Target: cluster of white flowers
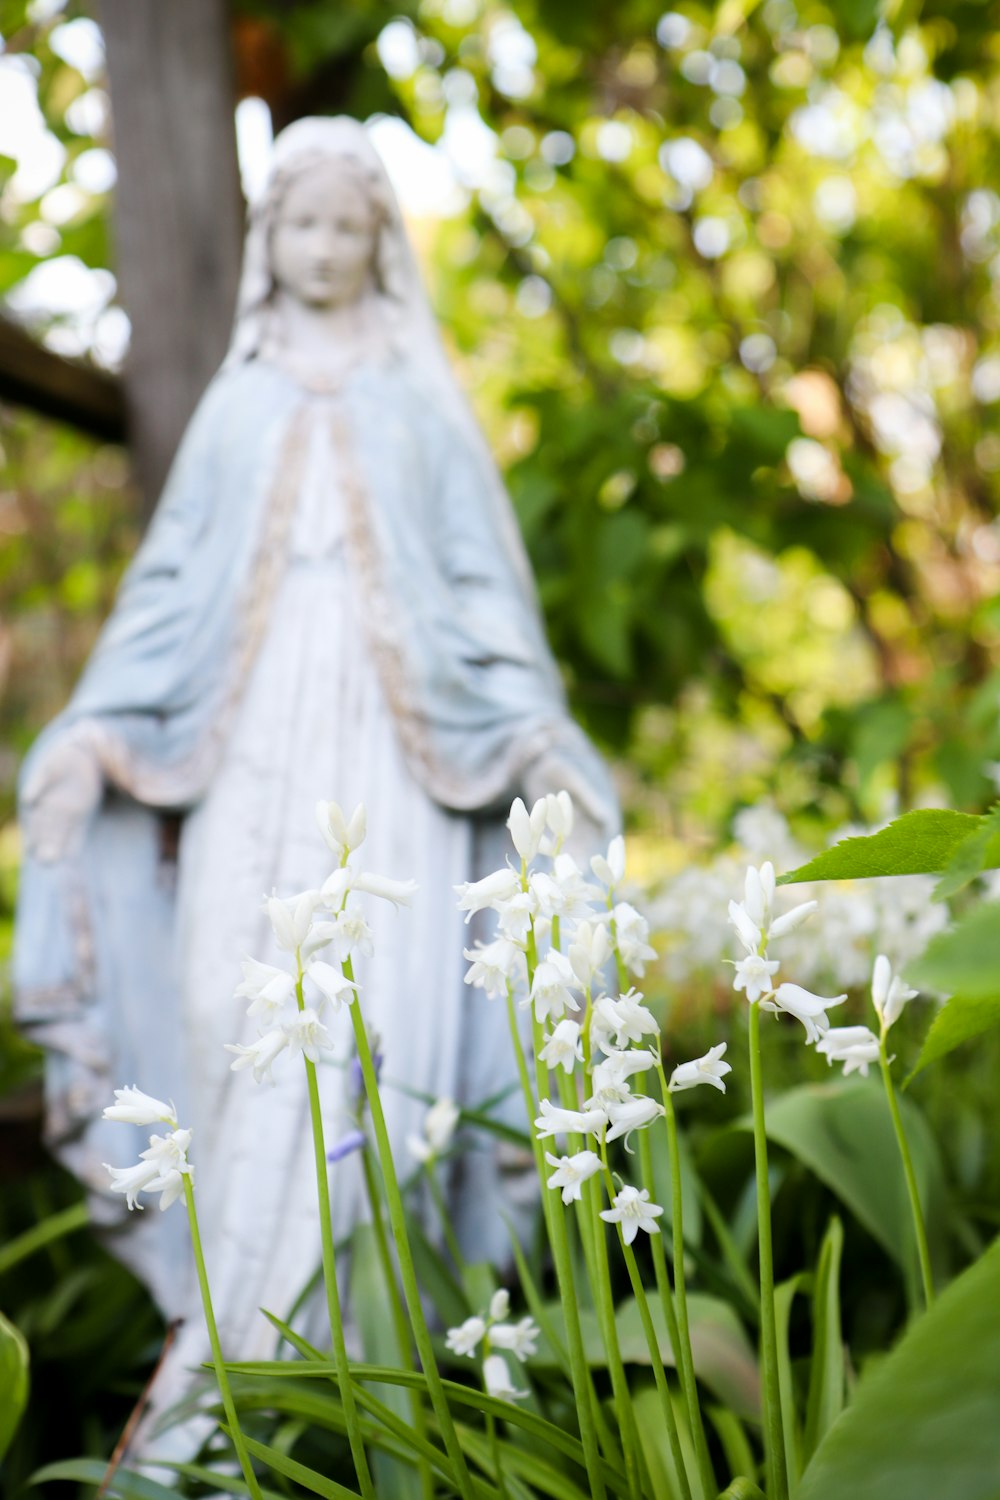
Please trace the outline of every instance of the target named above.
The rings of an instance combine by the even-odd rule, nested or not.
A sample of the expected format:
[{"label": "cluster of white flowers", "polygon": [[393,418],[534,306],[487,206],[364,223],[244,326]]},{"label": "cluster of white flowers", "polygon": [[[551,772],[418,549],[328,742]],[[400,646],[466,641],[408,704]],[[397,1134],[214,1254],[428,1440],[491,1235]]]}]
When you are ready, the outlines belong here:
[{"label": "cluster of white flowers", "polygon": [[473,1358],[482,1344],[484,1385],[488,1394],[499,1399],[512,1400],[526,1397],[530,1392],[515,1388],[506,1359],[498,1351],[510,1353],[521,1363],[535,1354],[540,1330],[529,1316],[515,1323],[507,1322],[510,1309],[510,1294],[503,1288],[493,1295],[486,1313],[468,1318],[460,1325],[447,1331],[446,1345],[455,1355]]},{"label": "cluster of white flowers", "polygon": [[[533,1013],[540,1062],[558,1076],[559,1070],[571,1080],[576,1107],[559,1106],[542,1095],[534,1127],[540,1141],[560,1136],[591,1137],[599,1147],[630,1136],[664,1115],[664,1104],[634,1088],[640,1075],[661,1069],[658,1023],[635,988],[623,988],[626,976],[642,978],[647,963],[655,957],[645,917],[619,893],[625,877],[625,845],[620,835],[612,839],[606,854],[592,857],[589,878],[562,846],[573,828],[573,808],[567,792],[541,798],[529,811],[519,798],[512,806],[508,826],[521,868],[504,868],[475,883],[458,887],[459,907],[470,915],[487,909],[496,913],[497,937],[465,952],[471,965],[465,980],[491,997],[510,994]],[[631,1244],[639,1229],[656,1234],[661,1207],[650,1200],[648,1191],[623,1183],[602,1218],[621,1225],[626,1244]],[[581,1199],[584,1182],[605,1170],[601,1154],[589,1148],[562,1155],[545,1154],[554,1171],[546,1183],[567,1203]],[[701,1058],[674,1068],[668,1088],[678,1092],[704,1083],[725,1092],[724,1077],[729,1071],[723,1042]],[[617,993],[608,993],[608,970],[617,975]],[[535,867],[541,855],[548,867]]]},{"label": "cluster of white flowers", "polygon": [[894,975],[889,960],[883,953],[876,958],[871,983],[871,999],[880,1024],[880,1037],[866,1026],[845,1027],[828,1030],[817,1045],[817,1051],[826,1054],[828,1064],[843,1062],[845,1077],[856,1070],[867,1077],[870,1064],[880,1060],[882,1042],[908,1001],[916,996],[917,991],[907,986],[899,975]]},{"label": "cluster of white flowers", "polygon": [[131,1085],[115,1091],[115,1103],[104,1110],[103,1119],[144,1126],[163,1124],[173,1127],[167,1135],[150,1135],[148,1148],[135,1165],[122,1168],[103,1163],[112,1177],[111,1191],[125,1195],[128,1210],[143,1209],[136,1196],[141,1192],[160,1193],[160,1210],[165,1210],[183,1194],[185,1176],[193,1184],[194,1168],[187,1156],[192,1137],[191,1129],[179,1128],[174,1106],[150,1096]]},{"label": "cluster of white flowers", "polygon": [[[285,1049],[317,1063],[321,1052],[332,1050],[332,1039],[323,1019],[325,1013],[333,1014],[354,1001],[359,986],[343,972],[343,965],[356,956],[369,957],[373,953],[372,932],[360,908],[351,901],[356,893],[370,894],[398,905],[409,905],[417,886],[411,881],[399,881],[351,869],[349,858],[365,839],[367,814],[360,803],[348,820],[336,802],[321,802],[316,806],[320,832],[339,863],[321,887],[285,899],[273,894],[263,901],[278,947],[290,956],[291,968],[282,968],[247,957],[242,964],[243,978],[234,995],[249,1000],[247,1015],[258,1018],[258,1036],[250,1045],[226,1044],[226,1050],[235,1054],[232,1070],[251,1069],[256,1082],[272,1081],[272,1066]],[[335,963],[315,956],[325,950]]]},{"label": "cluster of white flowers", "polygon": [[[746,870],[744,901],[729,901],[728,917],[744,949],[744,956],[735,962],[734,990],[745,992],[747,1001],[764,1009],[789,1013],[804,1026],[807,1044],[814,1044],[830,1063],[843,1062],[845,1075],[857,1070],[866,1077],[870,1063],[880,1060],[880,1039],[867,1026],[831,1027],[827,1011],[846,1000],[846,992],[829,998],[817,995],[795,983],[776,982],[783,960],[769,958],[769,942],[794,934],[817,910],[817,900],[808,900],[777,916],[773,912],[776,882],[773,866],[767,861],[759,869],[752,866]],[[888,958],[880,953],[875,962],[871,991],[874,1007],[879,1018],[882,1038],[917,992],[907,987],[899,976],[894,976]]]},{"label": "cluster of white flowers", "polygon": [[[923,951],[932,936],[948,923],[947,907],[931,900],[935,877],[916,875],[885,880],[829,881],[798,887],[804,897],[816,901],[815,916],[807,928],[788,935],[782,946],[783,962],[808,988],[850,990],[867,985],[875,952],[885,952],[899,968]],[[739,893],[747,864],[769,858],[780,870],[791,870],[805,863],[813,853],[796,843],[784,818],[770,807],[745,809],[734,819],[735,847],[704,865],[690,865],[666,884],[648,904],[651,925],[662,937],[663,971],[677,985],[714,972],[729,950],[730,937],[726,915],[727,901]],[[834,840],[874,831],[869,828],[849,827],[837,831]]]}]

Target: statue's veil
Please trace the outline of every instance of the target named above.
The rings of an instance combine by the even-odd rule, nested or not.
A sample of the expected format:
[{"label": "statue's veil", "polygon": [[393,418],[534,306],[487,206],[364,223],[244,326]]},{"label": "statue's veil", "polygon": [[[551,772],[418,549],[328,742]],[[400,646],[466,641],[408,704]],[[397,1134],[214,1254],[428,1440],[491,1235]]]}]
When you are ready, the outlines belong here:
[{"label": "statue's veil", "polygon": [[527,596],[535,598],[532,574],[517,523],[500,476],[471,407],[454,378],[389,178],[364,126],[355,119],[344,117],[305,117],[290,125],[275,138],[267,179],[250,206],[236,316],[226,365],[231,367],[257,358],[268,346],[274,284],[270,263],[270,239],[276,213],[289,182],[315,163],[337,162],[368,190],[378,215],[379,229],[375,270],[394,345],[418,369],[421,388],[479,459],[496,519]]}]

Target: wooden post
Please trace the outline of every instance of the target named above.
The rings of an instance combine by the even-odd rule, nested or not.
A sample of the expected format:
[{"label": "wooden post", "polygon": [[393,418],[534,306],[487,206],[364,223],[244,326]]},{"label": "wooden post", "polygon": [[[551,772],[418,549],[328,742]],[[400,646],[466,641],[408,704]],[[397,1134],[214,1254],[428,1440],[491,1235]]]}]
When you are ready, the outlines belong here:
[{"label": "wooden post", "polygon": [[106,44],[118,178],[115,210],[118,281],[121,301],[132,322],[132,337],[125,375],[132,457],[147,516],[154,506],[190,414],[225,353],[233,316],[243,237],[243,208],[237,162],[228,7],[224,0],[102,0],[100,19]]}]

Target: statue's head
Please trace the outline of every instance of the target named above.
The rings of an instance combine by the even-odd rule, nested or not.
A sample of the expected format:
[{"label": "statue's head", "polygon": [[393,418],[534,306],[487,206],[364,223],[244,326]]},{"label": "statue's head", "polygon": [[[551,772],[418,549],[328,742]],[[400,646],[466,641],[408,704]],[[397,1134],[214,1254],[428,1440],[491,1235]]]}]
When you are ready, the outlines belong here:
[{"label": "statue's head", "polygon": [[363,126],[356,119],[340,118],[304,118],[287,127],[275,140],[267,182],[250,207],[240,298],[231,357],[246,358],[258,352],[276,295],[281,292],[310,307],[322,309],[357,301],[370,291],[381,296],[389,325],[396,323],[401,305],[414,298],[415,275],[398,206],[383,166]]}]

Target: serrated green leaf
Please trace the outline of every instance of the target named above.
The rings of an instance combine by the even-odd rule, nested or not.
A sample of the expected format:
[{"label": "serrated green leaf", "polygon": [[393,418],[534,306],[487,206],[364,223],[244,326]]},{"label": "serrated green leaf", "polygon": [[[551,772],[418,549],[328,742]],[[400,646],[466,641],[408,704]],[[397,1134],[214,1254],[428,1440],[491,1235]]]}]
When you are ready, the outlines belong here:
[{"label": "serrated green leaf", "polygon": [[936,1015],[925,1039],[918,1059],[907,1081],[933,1062],[948,1054],[964,1043],[982,1035],[1000,1024],[1000,986],[997,992],[987,996],[954,995]]},{"label": "serrated green leaf", "polygon": [[980,904],[946,931],[935,936],[920,957],[906,966],[906,974],[910,982],[922,988],[975,997],[986,997],[1000,989],[1000,902]]},{"label": "serrated green leaf", "polygon": [[994,808],[980,820],[978,827],[959,843],[945,871],[934,892],[934,899],[938,901],[946,900],[970,883],[986,868],[994,839],[1000,832],[1000,806]]},{"label": "serrated green leaf", "polygon": [[[986,819],[945,809],[919,809],[905,814],[874,835],[844,839],[802,866],[781,876],[777,883],[782,885],[821,880],[854,879],[922,873],[938,873],[946,870],[960,845],[978,830]],[[983,869],[1000,866],[1000,835],[995,833],[984,853]]]},{"label": "serrated green leaf", "polygon": [[997,1392],[1000,1388],[1000,1242],[995,1242],[982,1258],[952,1283],[929,1311],[914,1322],[895,1349],[864,1375],[851,1403],[828,1433],[803,1478],[797,1500],[912,1500],[916,1497],[945,1497],[949,1500],[995,1500],[1000,1490],[1000,1424],[996,1419]]}]

